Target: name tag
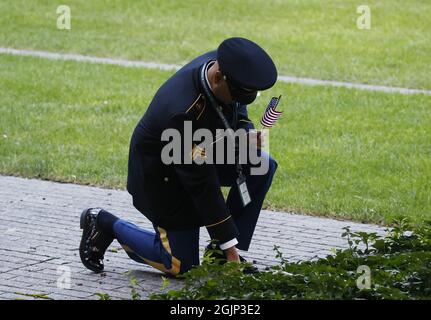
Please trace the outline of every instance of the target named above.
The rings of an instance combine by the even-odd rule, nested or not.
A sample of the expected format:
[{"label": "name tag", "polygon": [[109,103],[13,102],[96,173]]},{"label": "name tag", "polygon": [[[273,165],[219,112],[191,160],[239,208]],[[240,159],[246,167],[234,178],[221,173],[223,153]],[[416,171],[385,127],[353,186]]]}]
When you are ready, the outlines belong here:
[{"label": "name tag", "polygon": [[250,195],[248,190],[246,182],[246,178],[242,175],[236,180],[237,183],[240,196],[241,199],[244,207],[250,203],[251,201]]}]

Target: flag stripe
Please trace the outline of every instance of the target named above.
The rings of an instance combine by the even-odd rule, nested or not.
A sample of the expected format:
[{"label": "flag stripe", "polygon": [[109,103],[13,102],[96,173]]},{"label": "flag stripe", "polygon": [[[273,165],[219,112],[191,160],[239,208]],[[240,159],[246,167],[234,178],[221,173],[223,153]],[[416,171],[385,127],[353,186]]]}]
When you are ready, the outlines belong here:
[{"label": "flag stripe", "polygon": [[278,119],[281,116],[282,112],[275,110],[278,104],[279,100],[279,98],[275,97],[273,97],[270,101],[267,107],[261,120],[261,124],[266,127],[272,127]]}]

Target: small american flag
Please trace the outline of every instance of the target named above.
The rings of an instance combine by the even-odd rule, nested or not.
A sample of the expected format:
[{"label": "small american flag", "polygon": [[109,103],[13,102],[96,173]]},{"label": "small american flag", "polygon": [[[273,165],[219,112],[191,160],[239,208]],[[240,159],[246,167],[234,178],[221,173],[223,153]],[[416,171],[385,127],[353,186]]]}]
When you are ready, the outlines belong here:
[{"label": "small american flag", "polygon": [[273,96],[269,103],[261,120],[261,124],[266,128],[269,128],[273,126],[278,119],[282,114],[282,112],[281,111],[277,111],[276,108],[281,98],[281,94],[278,98]]}]

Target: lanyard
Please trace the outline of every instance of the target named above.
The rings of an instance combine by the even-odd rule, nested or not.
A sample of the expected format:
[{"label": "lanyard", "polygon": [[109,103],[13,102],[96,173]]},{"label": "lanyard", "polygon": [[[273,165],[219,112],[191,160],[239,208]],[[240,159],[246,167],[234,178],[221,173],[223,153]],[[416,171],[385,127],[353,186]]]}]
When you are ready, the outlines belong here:
[{"label": "lanyard", "polygon": [[[206,96],[209,100],[210,104],[216,112],[221,120],[231,139],[236,143],[235,138],[231,129],[232,129],[228,121],[224,115],[222,110],[223,110],[219,103],[217,102],[212,93],[208,87],[205,77],[205,73],[208,65],[208,62],[202,66],[200,73],[200,78],[202,87]],[[235,153],[235,164],[237,173],[239,178],[243,179],[245,182],[245,178],[242,172],[242,167],[237,158]],[[234,124],[236,127],[237,115],[237,111],[238,103],[237,103],[233,110],[234,114]]]}]

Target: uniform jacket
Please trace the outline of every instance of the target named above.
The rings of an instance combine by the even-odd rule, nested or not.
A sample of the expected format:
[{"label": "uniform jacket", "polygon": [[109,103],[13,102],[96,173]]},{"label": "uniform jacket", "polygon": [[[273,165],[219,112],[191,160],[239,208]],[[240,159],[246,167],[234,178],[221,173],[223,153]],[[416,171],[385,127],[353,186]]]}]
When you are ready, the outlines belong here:
[{"label": "uniform jacket", "polygon": [[[176,128],[181,131],[184,121],[192,121],[193,131],[199,128],[206,128],[214,131],[218,128],[224,129],[223,124],[205,96],[202,89],[199,77],[199,73],[203,64],[211,60],[216,60],[216,51],[212,51],[196,58],[178,71],[160,87],[134,131],[131,139],[129,156],[127,189],[132,196],[134,206],[156,225],[168,229],[185,229],[206,226],[211,238],[224,242],[237,237],[238,232],[230,213],[227,208],[222,192],[215,165],[209,164],[178,164],[165,165],[161,160],[161,150],[167,142],[161,141],[161,133],[168,128]],[[247,116],[246,106],[240,106],[236,112],[228,106],[224,106],[224,114],[231,123],[232,127],[249,129],[252,125]]]}]

